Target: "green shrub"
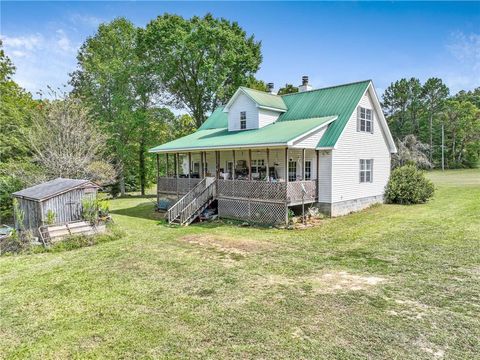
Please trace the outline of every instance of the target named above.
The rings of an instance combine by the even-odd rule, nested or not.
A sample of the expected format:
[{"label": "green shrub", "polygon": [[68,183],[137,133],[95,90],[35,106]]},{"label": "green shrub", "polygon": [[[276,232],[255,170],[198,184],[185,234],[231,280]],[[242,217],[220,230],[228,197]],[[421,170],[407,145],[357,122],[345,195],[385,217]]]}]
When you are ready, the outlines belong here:
[{"label": "green shrub", "polygon": [[406,165],[397,168],[392,171],[389,182],[386,187],[385,196],[386,202],[390,203],[405,204],[415,204],[424,203],[434,195],[434,186],[432,182],[425,177],[424,172],[418,169],[413,165]]}]

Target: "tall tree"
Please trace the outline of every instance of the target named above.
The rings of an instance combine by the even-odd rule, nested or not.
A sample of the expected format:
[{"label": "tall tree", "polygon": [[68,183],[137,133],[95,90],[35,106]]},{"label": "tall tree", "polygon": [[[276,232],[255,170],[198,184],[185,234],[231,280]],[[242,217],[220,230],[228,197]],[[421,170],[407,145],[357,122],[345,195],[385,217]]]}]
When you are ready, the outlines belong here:
[{"label": "tall tree", "polygon": [[444,110],[441,115],[442,120],[445,126],[447,159],[449,167],[475,166],[478,162],[480,154],[480,110],[472,103],[468,101],[461,101],[450,99],[445,102]]},{"label": "tall tree", "polygon": [[433,160],[433,128],[434,120],[440,113],[442,109],[443,104],[449,94],[449,90],[447,86],[443,83],[441,79],[437,78],[429,78],[425,83],[423,87],[422,93],[425,103],[425,111],[428,118],[429,128],[429,143],[430,147],[429,158],[431,163]]},{"label": "tall tree", "polygon": [[254,89],[261,91],[267,92],[270,90],[269,89],[266,83],[262,80],[257,79],[253,76],[250,76],[246,81],[245,86],[249,88]]},{"label": "tall tree", "polygon": [[94,36],[87,39],[81,47],[77,56],[78,68],[72,75],[73,93],[81,98],[92,110],[95,117],[100,123],[103,130],[108,134],[107,141],[119,172],[120,193],[125,194],[125,176],[127,172],[126,167],[133,162],[132,153],[137,137],[138,125],[140,114],[135,112],[139,99],[137,92],[141,82],[136,75],[139,63],[137,55],[137,28],[129,21],[123,18],[118,18],[109,23],[100,25],[97,32]]},{"label": "tall tree", "polygon": [[69,178],[86,178],[98,182],[103,185],[111,184],[116,175],[114,169],[105,159],[105,136],[99,132],[93,123],[88,111],[78,99],[67,97],[46,103],[44,111],[40,112],[34,117],[32,126],[29,130],[28,139],[33,152],[33,161],[39,165],[48,178],[64,177]]},{"label": "tall tree", "polygon": [[401,79],[390,85],[385,91],[382,104],[393,135],[397,138],[403,138],[404,135],[408,134],[408,130],[405,129],[408,116],[407,112],[409,103],[410,89],[409,83],[407,79]]},{"label": "tall tree", "polygon": [[32,99],[31,94],[22,89],[19,85],[11,79],[15,72],[15,66],[5,53],[0,39],[0,94],[1,98],[0,105],[0,127],[2,134],[0,137],[0,163],[14,160],[19,161],[28,157],[30,151],[25,136],[26,129],[30,126],[32,117],[34,113],[40,105],[40,103]]},{"label": "tall tree", "polygon": [[285,84],[285,86],[279,89],[278,93],[276,94],[281,95],[292,93],[297,93],[299,90],[299,88],[291,84]]},{"label": "tall tree", "polygon": [[247,36],[246,32],[235,22],[231,22],[225,19],[216,19],[210,13],[203,17],[194,16],[190,19],[185,19],[177,15],[165,14],[150,22],[142,34],[142,46],[141,50],[149,61],[151,74],[161,83],[163,88],[170,96],[166,99],[170,105],[187,110],[195,120],[198,128],[205,120],[207,113],[229,98],[239,85],[245,84],[247,79],[257,71],[261,62],[260,42],[256,42],[253,36]]}]

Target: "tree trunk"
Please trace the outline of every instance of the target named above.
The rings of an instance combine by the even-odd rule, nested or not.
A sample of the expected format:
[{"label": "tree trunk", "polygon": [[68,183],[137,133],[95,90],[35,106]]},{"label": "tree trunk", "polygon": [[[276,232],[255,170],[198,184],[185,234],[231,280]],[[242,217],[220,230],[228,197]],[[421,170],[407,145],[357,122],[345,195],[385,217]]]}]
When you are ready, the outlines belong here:
[{"label": "tree trunk", "polygon": [[142,133],[139,148],[139,164],[140,180],[141,196],[145,195],[146,179],[146,175],[145,154],[145,145],[144,136]]},{"label": "tree trunk", "polygon": [[121,196],[125,196],[126,192],[125,187],[125,178],[122,170],[122,174],[121,172],[119,179],[120,190],[120,194]]},{"label": "tree trunk", "polygon": [[430,159],[429,159],[432,164],[433,154],[433,116],[434,115],[430,114],[429,119],[429,123],[430,131],[429,129],[430,135],[430,147],[429,151]]}]

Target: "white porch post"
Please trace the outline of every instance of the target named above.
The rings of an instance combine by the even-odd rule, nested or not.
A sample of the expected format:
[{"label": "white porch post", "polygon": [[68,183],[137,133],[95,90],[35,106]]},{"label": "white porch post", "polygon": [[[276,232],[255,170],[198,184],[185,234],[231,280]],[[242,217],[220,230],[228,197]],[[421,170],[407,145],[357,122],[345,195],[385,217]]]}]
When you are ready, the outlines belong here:
[{"label": "white porch post", "polygon": [[170,154],[166,153],[166,176],[168,179],[169,175],[169,155]]},{"label": "white porch post", "polygon": [[178,176],[178,153],[174,153],[174,177],[177,178]]},{"label": "white porch post", "polygon": [[287,182],[288,184],[289,178],[289,169],[288,152],[288,148],[289,147],[285,148],[285,182]]},{"label": "white porch post", "polygon": [[233,159],[232,174],[232,180],[235,180],[235,171],[236,165],[235,150],[232,150],[233,154]]},{"label": "white porch post", "polygon": [[302,176],[301,178],[303,182],[305,179],[305,148],[303,148],[302,151]]},{"label": "white porch post", "polygon": [[267,178],[267,182],[271,181],[270,180],[269,171],[269,148],[267,148],[266,151],[266,166]]},{"label": "white porch post", "polygon": [[251,149],[249,149],[248,152],[248,158],[249,162],[248,160],[249,174],[249,181],[253,180],[252,179],[252,170],[251,166],[252,162]]},{"label": "white porch post", "polygon": [[320,165],[319,154],[319,150],[316,150],[316,196],[317,202],[319,199],[319,169]]},{"label": "white porch post", "polygon": [[188,155],[188,178],[191,178],[191,152],[189,152]]}]

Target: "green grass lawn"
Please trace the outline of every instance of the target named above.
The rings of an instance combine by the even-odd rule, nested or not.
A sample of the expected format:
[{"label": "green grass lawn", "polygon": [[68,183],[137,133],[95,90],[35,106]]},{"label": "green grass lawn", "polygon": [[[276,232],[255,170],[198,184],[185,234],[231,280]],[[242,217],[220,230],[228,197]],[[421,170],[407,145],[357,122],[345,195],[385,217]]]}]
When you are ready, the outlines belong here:
[{"label": "green grass lawn", "polygon": [[122,239],[72,251],[0,257],[0,358],[290,358],[371,358],[478,359],[480,346],[480,169],[429,173],[437,188],[435,198],[427,204],[415,206],[383,205],[340,218],[326,220],[318,227],[301,230],[258,229],[218,223],[200,224],[184,228],[169,228],[158,214],[152,212],[153,205],[149,199],[133,198],[112,201],[116,224],[128,232]]}]

